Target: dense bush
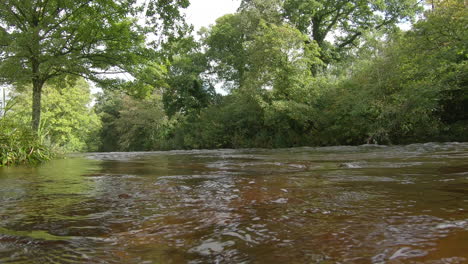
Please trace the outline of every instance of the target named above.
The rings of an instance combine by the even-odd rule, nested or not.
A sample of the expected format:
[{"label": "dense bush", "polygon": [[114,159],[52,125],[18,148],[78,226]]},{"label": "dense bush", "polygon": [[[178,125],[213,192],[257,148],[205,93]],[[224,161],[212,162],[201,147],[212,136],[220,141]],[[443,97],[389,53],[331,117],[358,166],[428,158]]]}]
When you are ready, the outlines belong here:
[{"label": "dense bush", "polygon": [[50,160],[54,155],[50,148],[43,144],[38,136],[28,128],[23,126],[18,126],[18,125],[3,119],[0,119],[0,167],[23,164],[37,164],[44,161]]},{"label": "dense bush", "polygon": [[[223,16],[209,29],[205,31],[202,39],[203,49],[191,41],[183,42],[185,49],[179,51],[168,67],[169,78],[161,86],[162,99],[155,97],[141,99],[108,93],[107,99],[97,103],[104,126],[102,132],[103,150],[135,150],[213,148],[288,147],[317,145],[401,144],[432,141],[468,141],[468,34],[466,28],[467,8],[462,0],[447,0],[439,2],[407,32],[395,29],[391,34],[374,29],[358,33],[366,36],[366,40],[350,50],[341,50],[342,57],[325,62],[324,46],[313,42],[293,25],[263,16],[269,12],[255,12],[255,6],[236,14]],[[223,96],[213,94],[212,78],[229,93]]]},{"label": "dense bush", "polygon": [[427,18],[416,23],[411,31],[395,34],[391,38],[384,46],[379,48],[374,56],[354,62],[351,75],[342,79],[338,84],[330,88],[321,98],[323,102],[320,111],[322,115],[317,138],[317,144],[326,145],[375,143],[388,144],[401,144],[432,141],[468,141],[468,59],[467,50],[468,36],[463,18],[467,16],[467,10],[461,1],[445,1],[435,10],[427,13]]},{"label": "dense bush", "polygon": [[173,147],[168,145],[167,136],[171,125],[164,111],[164,107],[160,95],[154,94],[145,99],[137,99],[123,93],[115,92],[106,92],[99,97],[96,107],[97,112],[103,122],[103,126],[99,133],[101,139],[101,143],[99,147],[99,151],[138,151],[160,149],[167,149]]},{"label": "dense bush", "polygon": [[[89,105],[92,101],[92,97],[89,85],[83,78],[70,83],[52,83],[44,86],[42,94],[41,121],[39,127],[39,133],[53,145],[64,152],[95,151],[99,143],[97,134],[101,126],[101,122],[95,112]],[[9,118],[15,121],[16,125],[28,126],[31,122],[31,116],[32,94],[30,90],[22,91],[21,86],[11,93],[14,96],[13,103],[14,104],[8,114]]]}]

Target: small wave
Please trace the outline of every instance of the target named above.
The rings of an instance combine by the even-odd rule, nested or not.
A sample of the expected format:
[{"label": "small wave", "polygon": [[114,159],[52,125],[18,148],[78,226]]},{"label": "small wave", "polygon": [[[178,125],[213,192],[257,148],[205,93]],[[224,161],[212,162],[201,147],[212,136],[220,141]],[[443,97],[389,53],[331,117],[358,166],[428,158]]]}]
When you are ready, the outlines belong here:
[{"label": "small wave", "polygon": [[454,228],[467,229],[468,227],[468,221],[466,220],[462,220],[458,221],[453,221],[449,222],[441,223],[436,226],[437,229],[450,229]]},{"label": "small wave", "polygon": [[221,253],[227,247],[229,247],[235,245],[235,242],[231,241],[221,242],[211,239],[204,241],[200,245],[193,248],[188,251],[192,253],[197,253],[205,256],[214,255]]},{"label": "small wave", "polygon": [[348,162],[346,163],[342,163],[338,166],[341,168],[363,168],[363,163],[357,162]]}]

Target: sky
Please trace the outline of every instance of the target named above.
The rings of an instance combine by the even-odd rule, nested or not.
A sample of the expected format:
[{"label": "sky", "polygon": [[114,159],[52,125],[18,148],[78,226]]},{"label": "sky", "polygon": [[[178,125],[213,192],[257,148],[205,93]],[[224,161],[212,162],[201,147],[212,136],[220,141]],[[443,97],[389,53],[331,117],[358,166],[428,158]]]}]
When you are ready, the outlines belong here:
[{"label": "sky", "polygon": [[194,25],[196,33],[201,27],[207,27],[211,24],[214,24],[216,19],[223,15],[236,12],[236,11],[240,4],[240,0],[190,0],[190,5],[185,11],[186,17],[186,21]]}]

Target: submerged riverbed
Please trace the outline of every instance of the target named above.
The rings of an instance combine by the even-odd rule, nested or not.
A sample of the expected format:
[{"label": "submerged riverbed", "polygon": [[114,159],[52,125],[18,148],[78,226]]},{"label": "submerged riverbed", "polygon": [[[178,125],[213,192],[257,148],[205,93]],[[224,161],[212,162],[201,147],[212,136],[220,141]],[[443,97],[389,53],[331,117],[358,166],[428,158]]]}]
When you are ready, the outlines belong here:
[{"label": "submerged riverbed", "polygon": [[24,167],[0,169],[0,263],[468,263],[468,143],[428,143],[403,146],[374,146],[277,149],[211,150],[135,153],[96,153],[75,155],[66,159],[53,161],[36,168]]}]

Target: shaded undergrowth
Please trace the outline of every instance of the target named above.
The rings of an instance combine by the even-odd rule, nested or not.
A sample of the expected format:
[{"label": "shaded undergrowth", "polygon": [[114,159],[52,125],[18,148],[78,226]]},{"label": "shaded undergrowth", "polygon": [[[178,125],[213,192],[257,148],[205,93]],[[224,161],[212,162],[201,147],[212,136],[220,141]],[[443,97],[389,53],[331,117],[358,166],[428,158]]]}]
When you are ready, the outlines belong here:
[{"label": "shaded undergrowth", "polygon": [[24,164],[30,164],[35,165],[49,160],[55,156],[54,151],[41,140],[41,138],[27,127],[2,120],[0,123],[0,167]]}]

